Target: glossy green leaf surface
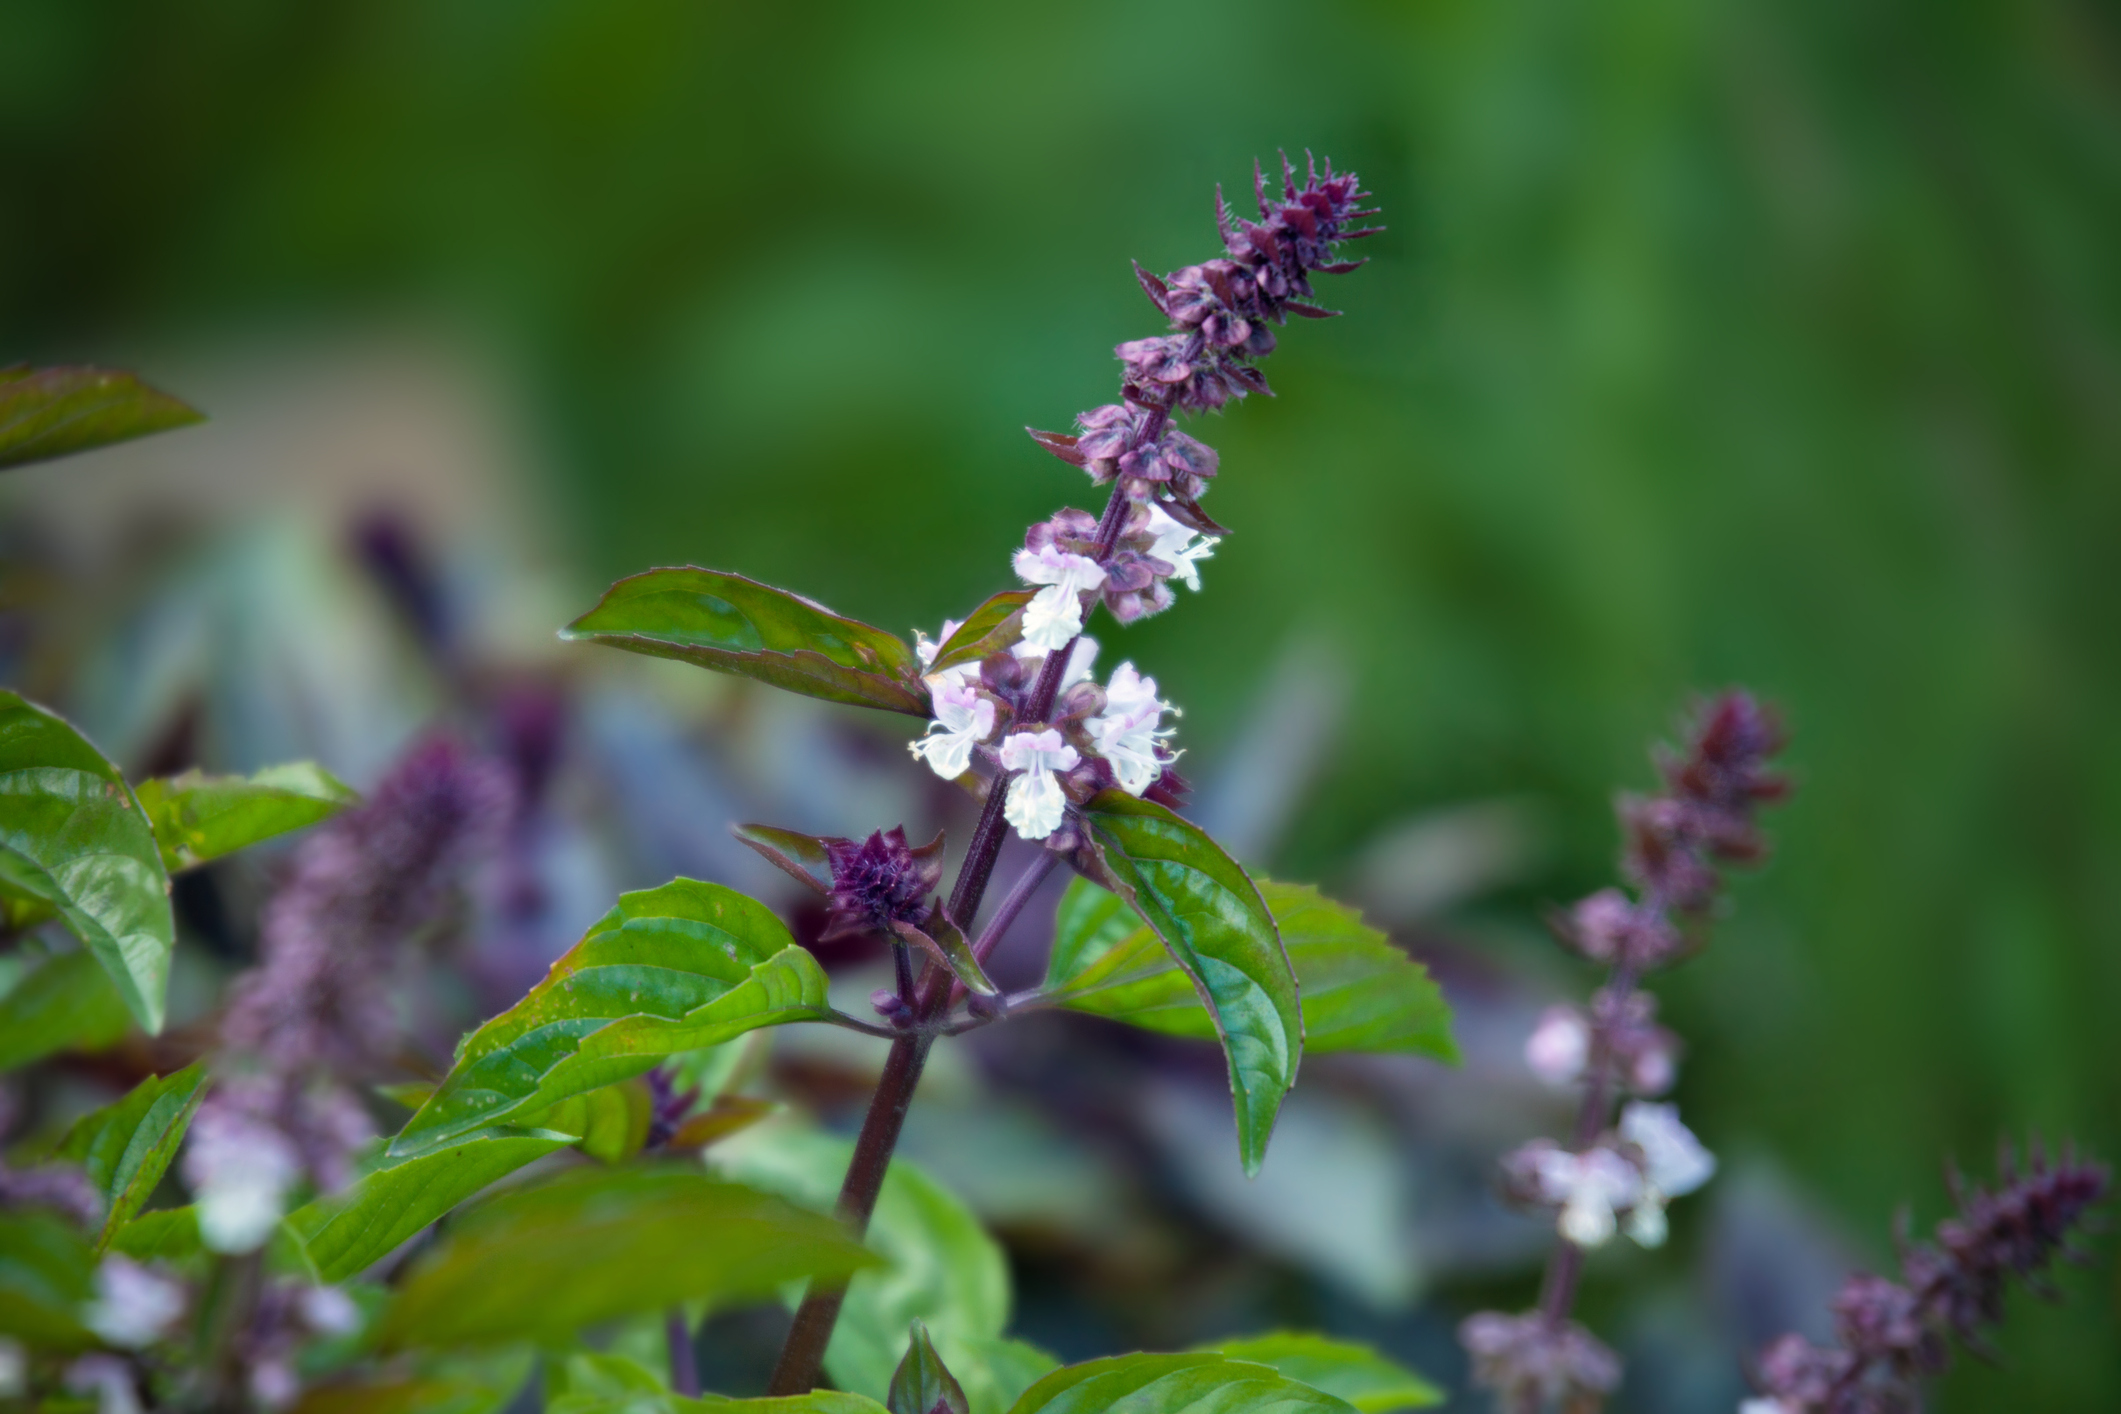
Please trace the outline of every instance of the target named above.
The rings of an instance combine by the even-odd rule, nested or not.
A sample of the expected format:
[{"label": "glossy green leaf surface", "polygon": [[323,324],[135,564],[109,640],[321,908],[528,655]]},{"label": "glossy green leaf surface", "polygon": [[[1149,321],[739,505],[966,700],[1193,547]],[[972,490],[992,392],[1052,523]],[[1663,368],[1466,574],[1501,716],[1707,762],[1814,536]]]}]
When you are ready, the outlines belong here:
[{"label": "glossy green leaf surface", "polygon": [[141,783],[135,792],[151,823],[165,867],[172,872],[200,864],[278,835],[307,827],[358,801],[357,793],[313,762],[296,762],[265,768],[250,776],[208,775],[193,770],[173,778],[154,778]]},{"label": "glossy green leaf surface", "polygon": [[147,1078],[116,1103],[86,1115],[73,1126],[57,1151],[61,1157],[78,1162],[107,1203],[105,1221],[95,1243],[99,1251],[110,1244],[115,1233],[141,1209],[165,1174],[206,1092],[209,1077],[202,1061],[168,1075]]},{"label": "glossy green leaf surface", "polygon": [[109,1243],[109,1249],[141,1262],[153,1260],[177,1261],[203,1251],[203,1244],[194,1207],[188,1205],[180,1208],[155,1210],[138,1215],[117,1229]]},{"label": "glossy green leaf surface", "polygon": [[1278,1332],[1244,1339],[1214,1343],[1201,1349],[1233,1359],[1268,1365],[1289,1378],[1348,1402],[1363,1414],[1391,1414],[1398,1410],[1431,1406],[1443,1402],[1445,1393],[1433,1384],[1367,1346],[1308,1333]]},{"label": "glossy green leaf surface", "polygon": [[11,1336],[36,1345],[67,1346],[89,1342],[80,1321],[80,1309],[91,1293],[93,1257],[89,1247],[67,1221],[43,1209],[29,1208],[14,1212],[0,1212],[0,1336]]},{"label": "glossy green leaf surface", "polygon": [[895,635],[837,614],[813,601],[738,575],[691,567],[653,569],[615,582],[595,608],[562,630],[562,637],[672,659],[751,678],[807,696],[926,717],[931,712],[912,649]]},{"label": "glossy green leaf surface", "polygon": [[766,1295],[783,1283],[813,1277],[842,1278],[875,1261],[834,1219],[796,1207],[780,1198],[677,1168],[582,1169],[551,1182],[502,1194],[459,1217],[438,1249],[418,1262],[383,1319],[380,1338],[385,1347],[472,1345],[520,1339],[559,1339],[598,1321],[696,1299],[719,1300]]},{"label": "glossy green leaf surface", "polygon": [[824,971],[763,905],[721,885],[679,879],[658,888],[624,895],[518,1004],[467,1037],[449,1074],[393,1141],[391,1153],[401,1156],[645,1072],[670,1054],[716,1044],[762,1026],[829,1016]]},{"label": "glossy green leaf surface", "polygon": [[916,1319],[911,1325],[908,1350],[891,1379],[886,1402],[891,1414],[935,1414],[939,1409],[954,1414],[969,1414],[969,1406],[964,1390],[940,1357],[924,1325]]},{"label": "glossy green leaf surface", "polygon": [[51,459],[203,421],[203,415],[184,403],[145,384],[129,372],[76,366],[33,369],[23,364],[0,369],[0,469]]},{"label": "glossy green leaf surface", "polygon": [[150,822],[118,770],[65,720],[9,691],[0,691],[0,877],[13,891],[46,901],[109,973],[128,1009],[150,1034],[160,1031],[174,931],[168,879]]},{"label": "glossy green leaf surface", "polygon": [[1085,824],[1103,856],[1110,884],[1138,913],[1194,987],[1225,1049],[1235,1106],[1241,1161],[1247,1174],[1257,1172],[1284,1095],[1295,1080],[1304,1042],[1298,983],[1268,907],[1243,869],[1197,826],[1157,804],[1109,788],[1084,808]]},{"label": "glossy green leaf surface", "polygon": [[1130,1354],[1064,1367],[1040,1379],[1017,1401],[1010,1414],[1104,1414],[1112,1409],[1127,1414],[1288,1414],[1351,1414],[1352,1406],[1341,1399],[1290,1378],[1269,1366],[1207,1353],[1186,1354]]},{"label": "glossy green leaf surface", "polygon": [[358,1274],[460,1204],[500,1178],[576,1140],[576,1135],[541,1129],[484,1129],[370,1171],[341,1193],[321,1197],[290,1213],[285,1222],[321,1281],[333,1284]]},{"label": "glossy green leaf surface", "polygon": [[[1299,982],[1306,1051],[1414,1052],[1456,1063],[1459,1054],[1450,1032],[1450,1009],[1424,967],[1362,921],[1359,912],[1321,896],[1314,887],[1259,880],[1258,887],[1274,918]],[[1060,926],[1045,986],[1066,1008],[1101,1015],[1167,1034],[1212,1040],[1214,1029],[1192,986],[1148,927],[1137,925],[1120,934],[1119,922],[1135,923],[1131,912],[1113,895],[1084,879],[1073,882],[1059,910]]]},{"label": "glossy green leaf surface", "polygon": [[85,950],[49,956],[0,997],[0,1071],[10,1070],[69,1047],[93,1051],[114,1044],[131,1029],[132,1018],[111,979],[96,959]]},{"label": "glossy green leaf surface", "polygon": [[1005,591],[996,594],[983,603],[941,644],[928,670],[934,672],[978,661],[993,654],[1008,651],[1021,640],[1023,610],[1039,590],[1034,588]]},{"label": "glossy green leaf surface", "polygon": [[[1012,1290],[1004,1252],[960,1199],[911,1164],[895,1159],[888,1172],[865,1240],[886,1266],[853,1278],[825,1357],[825,1370],[836,1386],[877,1399],[886,1397],[894,1371],[907,1351],[911,1321],[922,1320],[941,1355],[973,1396],[976,1388],[965,1372],[978,1353],[967,1345],[999,1338],[1009,1318]],[[788,1123],[759,1127],[735,1137],[708,1153],[714,1168],[725,1176],[784,1196],[819,1213],[831,1212],[853,1148],[850,1141]],[[991,1414],[975,1401],[975,1414]]]}]

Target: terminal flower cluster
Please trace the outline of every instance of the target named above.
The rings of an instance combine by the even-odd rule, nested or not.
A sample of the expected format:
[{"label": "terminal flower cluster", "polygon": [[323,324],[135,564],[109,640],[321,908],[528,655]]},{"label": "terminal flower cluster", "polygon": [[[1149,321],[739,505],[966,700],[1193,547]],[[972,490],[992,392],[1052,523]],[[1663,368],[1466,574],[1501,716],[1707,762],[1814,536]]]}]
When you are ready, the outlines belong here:
[{"label": "terminal flower cluster", "polygon": [[1917,1380],[1947,1367],[1952,1336],[1979,1354],[1988,1354],[1983,1328],[2000,1323],[2008,1279],[2015,1277],[2050,1295],[2040,1276],[2055,1258],[2079,1259],[2069,1240],[2108,1191],[2110,1172],[2102,1165],[2080,1162],[2067,1149],[2053,1163],[2036,1147],[2022,1173],[2006,1151],[1999,1186],[1993,1193],[1951,1175],[1959,1215],[1938,1225],[1935,1241],[1903,1246],[1901,1283],[1865,1273],[1849,1277],[1832,1305],[1838,1345],[1818,1348],[1797,1333],[1784,1336],[1763,1352],[1756,1376],[1763,1395],[1743,1402],[1739,1414],[1912,1414],[1921,1407]]},{"label": "terminal flower cluster", "polygon": [[1275,347],[1271,329],[1293,312],[1321,318],[1333,313],[1310,303],[1312,274],[1347,272],[1361,263],[1337,260],[1336,244],[1373,232],[1350,229],[1364,196],[1354,175],[1309,167],[1302,186],[1284,158],[1281,201],[1270,200],[1266,178],[1254,169],[1259,222],[1236,218],[1218,193],[1217,218],[1226,254],[1161,278],[1137,268],[1138,279],[1173,332],[1120,345],[1123,401],[1081,413],[1075,433],[1030,432],[1040,445],[1115,491],[1103,519],[1071,507],[1029,527],[1011,568],[1032,593],[1015,615],[1016,641],[1009,651],[935,669],[959,623],[946,622],[938,639],[916,636],[934,719],[910,751],[936,774],[987,791],[969,772],[982,760],[1006,779],[1005,820],[1019,835],[1065,853],[1080,846],[1080,832],[1069,824],[1071,808],[1112,787],[1175,805],[1183,792],[1164,719],[1176,711],[1131,663],[1123,663],[1102,688],[1089,677],[1097,646],[1083,635],[1088,613],[1100,602],[1121,625],[1162,612],[1174,603],[1173,581],[1201,589],[1200,563],[1212,556],[1223,531],[1198,505],[1220,467],[1214,450],[1172,424],[1172,414],[1213,409],[1253,391],[1269,391],[1254,362]]}]

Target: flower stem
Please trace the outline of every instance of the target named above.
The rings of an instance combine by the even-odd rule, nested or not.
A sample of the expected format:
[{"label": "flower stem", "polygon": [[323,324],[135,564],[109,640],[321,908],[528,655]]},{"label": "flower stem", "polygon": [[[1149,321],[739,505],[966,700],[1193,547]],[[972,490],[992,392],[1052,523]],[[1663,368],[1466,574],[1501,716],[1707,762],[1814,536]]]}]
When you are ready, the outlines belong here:
[{"label": "flower stem", "polygon": [[668,1351],[672,1392],[682,1396],[695,1397],[701,1393],[701,1384],[690,1327],[682,1307],[672,1306],[666,1316],[666,1339]]},{"label": "flower stem", "polygon": [[[1613,1051],[1602,1026],[1594,1029],[1584,1088],[1572,1136],[1572,1147],[1579,1152],[1586,1150],[1609,1123],[1614,1096]],[[1540,1309],[1550,1324],[1558,1326],[1568,1319],[1584,1264],[1585,1250],[1565,1237],[1559,1237],[1549,1259],[1542,1281]],[[1625,1002],[1637,986],[1637,970],[1633,963],[1623,962],[1611,969],[1605,989],[1616,1004]]]},{"label": "flower stem", "polygon": [[[838,1201],[837,1213],[858,1237],[865,1233],[934,1036],[929,1029],[950,1004],[953,979],[944,968],[930,966],[915,1004],[915,1031],[894,1041],[868,1109]],[[768,1387],[769,1396],[801,1395],[814,1387],[846,1290],[845,1282],[813,1284],[799,1307]],[[1004,840],[1005,775],[995,776],[945,911],[961,928],[977,914]],[[1047,656],[1023,715],[1027,721],[1045,722],[1074,647],[1074,641]],[[1011,892],[980,941],[989,951],[1053,866],[1054,856],[1042,850],[1043,869],[1036,862]],[[1116,481],[1099,525],[1099,560],[1108,557],[1126,520],[1128,500]],[[1151,419],[1160,433],[1163,416]]]}]

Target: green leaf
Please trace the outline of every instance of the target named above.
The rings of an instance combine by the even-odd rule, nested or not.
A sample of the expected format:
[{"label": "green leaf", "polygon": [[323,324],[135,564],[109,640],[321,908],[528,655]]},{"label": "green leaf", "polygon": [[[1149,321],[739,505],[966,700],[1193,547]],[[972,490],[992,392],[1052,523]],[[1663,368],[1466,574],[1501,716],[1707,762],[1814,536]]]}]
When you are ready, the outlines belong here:
[{"label": "green leaf", "polygon": [[1268,907],[1247,874],[1199,827],[1159,805],[1110,788],[1093,799],[1083,812],[1091,837],[1101,851],[1108,884],[1135,909],[1190,980],[1214,1024],[1228,1059],[1242,1164],[1247,1175],[1257,1171],[1283,1097],[1294,1082],[1304,1045],[1298,983]]},{"label": "green leaf", "polygon": [[48,957],[0,998],[0,1071],[16,1068],[63,1049],[100,1050],[119,1041],[131,1028],[131,1016],[110,978],[95,958],[84,950]]},{"label": "green leaf", "polygon": [[975,663],[993,654],[1008,651],[1021,639],[1023,610],[1039,590],[1031,588],[1000,592],[981,604],[938,648],[936,657],[927,670],[932,673],[968,663]]},{"label": "green leaf", "polygon": [[91,1294],[93,1257],[88,1246],[64,1219],[42,1210],[28,1209],[16,1213],[0,1212],[0,1336],[13,1336],[34,1345],[67,1347],[89,1342],[78,1313]]},{"label": "green leaf", "polygon": [[653,1095],[644,1079],[637,1077],[578,1095],[521,1119],[521,1125],[576,1135],[578,1149],[607,1164],[619,1164],[637,1155],[643,1149],[653,1117]]},{"label": "green leaf", "polygon": [[951,1414],[969,1414],[969,1405],[964,1391],[938,1354],[923,1324],[917,1319],[911,1323],[908,1350],[890,1381],[886,1403],[891,1414],[935,1414],[939,1410],[947,1410]]},{"label": "green leaf", "polygon": [[1363,1414],[1392,1414],[1399,1410],[1443,1403],[1444,1391],[1366,1346],[1307,1333],[1278,1332],[1244,1339],[1215,1343],[1200,1350],[1273,1367],[1283,1375],[1348,1402]]},{"label": "green leaf", "polygon": [[1140,933],[1161,952],[1161,946],[1123,897],[1079,876],[1070,882],[1056,910],[1055,935],[1049,955],[1047,990],[1057,990],[1064,983],[1085,973],[1120,943]]},{"label": "green leaf", "polygon": [[119,1227],[109,1241],[109,1249],[138,1261],[178,1261],[203,1251],[203,1247],[194,1207],[188,1206],[144,1212]]},{"label": "green leaf", "polygon": [[251,776],[210,776],[192,770],[174,778],[153,778],[138,785],[136,794],[152,825],[166,870],[173,872],[207,862],[269,838],[309,826],[358,801],[358,794],[313,762],[297,762],[265,768]]},{"label": "green leaf", "polygon": [[984,972],[968,940],[939,908],[932,913],[928,932],[905,921],[893,921],[893,932],[903,940],[918,947],[943,966],[968,990],[983,997],[999,995],[998,989]]},{"label": "green leaf", "polygon": [[596,607],[561,631],[563,639],[593,642],[752,678],[811,697],[927,717],[931,712],[913,652],[901,639],[793,594],[737,575],[692,567],[653,569],[615,582]]},{"label": "green leaf", "polygon": [[151,1034],[160,1031],[174,931],[168,879],[149,821],[118,770],[65,720],[9,691],[0,691],[0,882],[48,903],[109,972],[129,1010]]},{"label": "green leaf", "polygon": [[733,826],[734,837],[796,880],[822,894],[829,892],[834,883],[826,838],[751,822]]},{"label": "green leaf", "polygon": [[1352,1405],[1291,1378],[1266,1365],[1209,1354],[1136,1354],[1095,1360],[1057,1370],[1035,1383],[1016,1403],[1010,1414],[1100,1414],[1117,1409],[1126,1414],[1322,1414],[1351,1414]]},{"label": "green leaf", "polygon": [[950,1364],[969,1401],[972,1414],[1005,1414],[1022,1394],[1040,1378],[1057,1368],[1059,1362],[1050,1354],[1024,1341],[997,1337],[961,1337],[948,1342]]},{"label": "green leaf", "polygon": [[[1259,880],[1258,888],[1274,917],[1300,985],[1306,1050],[1312,1054],[1339,1051],[1414,1052],[1455,1063],[1460,1056],[1450,1033],[1451,1011],[1425,969],[1361,919],[1359,912],[1323,897],[1314,887]],[[1117,897],[1080,878],[1063,898],[1046,988],[1066,1008],[1120,1020],[1152,1031],[1211,1040],[1216,1033],[1191,984],[1147,927],[1137,926],[1115,941],[1119,923],[1134,921]]]},{"label": "green leaf", "polygon": [[653,890],[625,894],[516,1006],[482,1026],[464,1041],[451,1072],[390,1145],[398,1157],[646,1071],[667,1055],[715,1044],[758,1027],[830,1016],[824,972],[763,904],[719,885],[680,879]]},{"label": "green leaf", "polygon": [[373,1382],[312,1384],[291,1414],[499,1414],[525,1386],[536,1355],[526,1346],[469,1358],[427,1359],[419,1371]]},{"label": "green leaf", "polygon": [[149,1077],[118,1102],[83,1117],[71,1129],[57,1151],[61,1157],[79,1162],[107,1203],[106,1218],[95,1244],[98,1251],[108,1247],[117,1231],[146,1203],[174,1158],[194,1114],[205,1097],[208,1078],[204,1063],[198,1062],[167,1076]]},{"label": "green leaf", "polygon": [[[945,1360],[962,1373],[977,1357],[965,1345],[999,1338],[1009,1318],[1012,1295],[1006,1256],[963,1202],[907,1161],[891,1162],[865,1239],[869,1248],[887,1261],[883,1269],[858,1275],[851,1282],[823,1364],[837,1386],[878,1399],[886,1397],[893,1374],[907,1350],[911,1321],[922,1320]],[[853,1149],[850,1141],[783,1123],[752,1129],[710,1152],[710,1162],[724,1176],[779,1194],[818,1213],[832,1212]]]},{"label": "green leaf", "polygon": [[409,1158],[391,1161],[363,1176],[343,1192],[314,1200],[287,1216],[286,1227],[298,1241],[321,1282],[337,1283],[360,1273],[459,1204],[502,1177],[555,1150],[576,1142],[576,1135],[541,1129],[493,1129],[478,1131]]},{"label": "green leaf", "polygon": [[863,1396],[823,1389],[796,1396],[769,1398],[735,1398],[711,1394],[692,1399],[662,1390],[605,1391],[563,1394],[547,1403],[545,1414],[884,1414],[884,1406]]},{"label": "green leaf", "polygon": [[203,421],[203,415],[180,401],[149,386],[130,373],[89,367],[55,367],[36,369],[17,364],[0,370],[0,469],[42,461]]},{"label": "green leaf", "polygon": [[440,1248],[415,1266],[383,1320],[380,1337],[384,1347],[469,1345],[525,1338],[555,1340],[605,1319],[693,1300],[760,1296],[789,1281],[810,1277],[840,1280],[874,1261],[834,1219],[801,1210],[776,1197],[676,1168],[582,1169],[549,1183],[502,1194],[458,1218]]}]

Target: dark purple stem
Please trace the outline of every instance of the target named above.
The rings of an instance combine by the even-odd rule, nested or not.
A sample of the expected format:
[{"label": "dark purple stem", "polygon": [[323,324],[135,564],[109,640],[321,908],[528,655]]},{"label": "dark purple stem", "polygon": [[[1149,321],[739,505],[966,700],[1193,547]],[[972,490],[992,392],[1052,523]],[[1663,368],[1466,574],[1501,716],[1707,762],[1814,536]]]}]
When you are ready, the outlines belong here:
[{"label": "dark purple stem", "polygon": [[672,1392],[682,1396],[697,1397],[702,1391],[691,1333],[683,1308],[673,1306],[666,1315],[666,1338],[671,1375]]},{"label": "dark purple stem", "polygon": [[[838,1202],[837,1213],[857,1236],[865,1233],[933,1039],[932,1027],[950,1004],[954,980],[945,969],[930,966],[916,1002],[915,1030],[894,1042],[864,1120]],[[845,1282],[813,1284],[798,1310],[770,1382],[769,1396],[801,1395],[814,1387],[845,1293]],[[947,916],[960,925],[976,916],[1003,843],[1007,775],[998,773],[990,782],[989,793],[946,908]],[[1026,721],[1045,722],[1075,643],[1071,642],[1047,658],[1022,715]],[[1020,881],[979,941],[990,951],[1044,876],[1034,864],[1028,888]],[[1098,558],[1102,563],[1115,546],[1130,504],[1116,482],[1099,524]],[[1159,436],[1168,414],[1156,408],[1144,435]],[[1048,871],[1055,857],[1041,850]]]}]

